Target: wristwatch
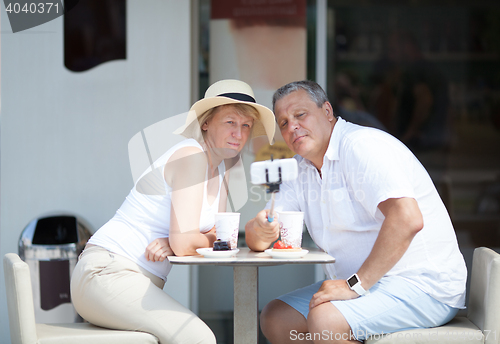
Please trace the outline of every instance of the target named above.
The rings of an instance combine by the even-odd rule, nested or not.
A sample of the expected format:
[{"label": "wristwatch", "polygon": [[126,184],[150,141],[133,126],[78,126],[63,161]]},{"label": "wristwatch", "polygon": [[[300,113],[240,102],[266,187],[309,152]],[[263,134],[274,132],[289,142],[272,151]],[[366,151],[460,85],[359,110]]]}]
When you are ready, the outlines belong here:
[{"label": "wristwatch", "polygon": [[361,286],[361,282],[357,274],[356,273],[354,274],[346,280],[347,283],[350,289],[354,291],[359,295],[361,296],[367,293],[367,291]]}]

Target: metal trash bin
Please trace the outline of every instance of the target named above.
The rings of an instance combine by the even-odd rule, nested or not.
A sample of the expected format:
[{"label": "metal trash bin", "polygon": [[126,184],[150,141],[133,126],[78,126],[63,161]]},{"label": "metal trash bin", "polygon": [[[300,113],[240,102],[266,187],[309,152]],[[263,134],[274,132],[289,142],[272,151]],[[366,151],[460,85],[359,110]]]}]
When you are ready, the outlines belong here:
[{"label": "metal trash bin", "polygon": [[81,318],[76,312],[71,302],[70,291],[70,278],[76,264],[78,257],[91,235],[89,227],[84,220],[72,215],[57,215],[39,218],[32,221],[27,225],[21,234],[19,242],[19,257],[29,265],[32,284],[36,322],[41,323],[82,322]]}]

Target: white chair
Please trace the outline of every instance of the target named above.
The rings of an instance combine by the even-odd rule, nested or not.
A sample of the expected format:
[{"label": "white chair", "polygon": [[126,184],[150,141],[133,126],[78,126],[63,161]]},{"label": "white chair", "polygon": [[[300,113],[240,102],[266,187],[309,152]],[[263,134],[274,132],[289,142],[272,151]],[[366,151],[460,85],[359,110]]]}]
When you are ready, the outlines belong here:
[{"label": "white chair", "polygon": [[101,328],[88,323],[48,324],[36,324],[35,319],[33,298],[29,268],[27,264],[19,258],[17,254],[9,253],[4,256],[4,268],[11,340],[11,344],[115,344],[158,344],[157,338],[150,334],[142,332],[113,330]]},{"label": "white chair", "polygon": [[366,344],[427,343],[443,344],[448,343],[475,343],[496,344],[500,343],[500,255],[491,249],[481,247],[474,250],[467,315],[466,317],[456,317],[448,323],[442,326],[434,328],[410,330],[398,332],[382,336],[377,336],[365,341]]}]

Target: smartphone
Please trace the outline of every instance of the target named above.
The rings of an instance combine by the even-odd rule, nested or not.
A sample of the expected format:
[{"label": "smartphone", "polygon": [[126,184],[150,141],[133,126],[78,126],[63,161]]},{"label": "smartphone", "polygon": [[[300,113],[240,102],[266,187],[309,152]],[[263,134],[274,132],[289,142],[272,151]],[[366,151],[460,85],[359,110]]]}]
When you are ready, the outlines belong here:
[{"label": "smartphone", "polygon": [[250,168],[251,180],[252,184],[271,184],[294,180],[298,177],[298,167],[296,159],[292,158],[287,159],[279,159],[256,162],[252,163]]}]

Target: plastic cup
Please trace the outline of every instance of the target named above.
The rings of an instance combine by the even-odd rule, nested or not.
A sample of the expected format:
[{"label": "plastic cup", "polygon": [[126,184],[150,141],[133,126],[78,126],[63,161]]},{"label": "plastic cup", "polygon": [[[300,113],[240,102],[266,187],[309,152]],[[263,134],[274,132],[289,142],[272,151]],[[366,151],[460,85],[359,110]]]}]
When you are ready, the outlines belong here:
[{"label": "plastic cup", "polygon": [[304,213],[295,211],[282,211],[278,213],[278,219],[280,227],[280,232],[281,240],[285,246],[289,246],[290,245],[294,248],[299,248],[301,247],[303,228]]},{"label": "plastic cup", "polygon": [[218,240],[224,241],[228,241],[231,249],[236,249],[238,240],[239,229],[240,217],[240,213],[228,212],[222,213],[216,213],[215,218],[216,236]]}]

